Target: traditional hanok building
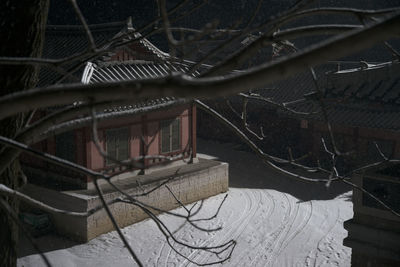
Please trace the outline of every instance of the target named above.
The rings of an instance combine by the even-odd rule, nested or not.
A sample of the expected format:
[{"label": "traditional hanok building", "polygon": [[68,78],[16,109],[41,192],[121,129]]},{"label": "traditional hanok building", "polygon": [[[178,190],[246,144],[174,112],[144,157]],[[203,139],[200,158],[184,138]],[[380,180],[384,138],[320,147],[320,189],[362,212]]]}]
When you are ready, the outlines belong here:
[{"label": "traditional hanok building", "polygon": [[[173,195],[163,186],[150,195],[140,198],[150,205],[166,210],[176,207],[176,196],[184,203],[189,203],[226,191],[228,187],[228,173],[227,164],[196,158],[196,106],[191,102],[170,97],[156,98],[133,104],[113,105],[96,111],[97,131],[98,139],[96,143],[91,123],[67,132],[54,135],[39,143],[34,145],[35,148],[68,160],[93,170],[114,176],[113,182],[129,194],[137,194],[155,187],[170,178],[169,187],[176,195]],[[81,83],[90,84],[162,77],[174,72],[186,73],[189,67],[183,63],[173,62],[168,55],[159,50],[145,38],[139,38],[139,41],[120,46],[103,56],[86,63],[85,68],[78,71]],[[92,178],[31,157],[23,155],[24,169],[30,183],[24,188],[25,192],[33,197],[56,207],[73,211],[86,211],[101,204],[95,191]],[[85,241],[113,229],[105,213],[101,211],[86,218],[76,218],[52,213],[52,219],[58,232],[78,240]],[[50,36],[44,55],[53,55],[58,49],[64,49],[63,41],[70,42],[72,47],[79,52],[87,45],[83,29],[51,26],[49,32]],[[116,40],[121,37],[120,43],[138,37],[129,22],[119,33],[113,33],[108,26],[96,26],[92,27],[96,42],[104,42],[110,39]],[[110,206],[120,226],[128,225],[146,217],[143,211],[129,204],[116,203]],[[103,181],[102,185],[106,199],[111,200],[119,194]],[[44,71],[42,75],[42,84],[58,81],[57,74]],[[137,167],[127,169],[126,165],[116,164],[115,160],[122,161],[136,158]],[[45,115],[47,111],[43,110],[40,114]],[[101,154],[107,152],[108,158]],[[92,120],[90,115],[85,119]]]},{"label": "traditional hanok building", "polygon": [[[376,148],[375,143],[379,146],[380,150],[388,157],[400,157],[400,138],[399,134],[400,126],[400,120],[398,119],[400,114],[399,104],[400,98],[400,65],[397,61],[371,65],[363,62],[361,67],[336,71],[327,75],[325,85],[323,85],[326,100],[328,117],[331,123],[334,127],[334,131],[338,147],[342,151],[349,151],[353,150],[358,152],[354,156],[347,159],[347,165],[353,166],[365,162],[371,162],[383,159]],[[314,121],[312,128],[315,146],[313,150],[318,155],[317,150],[318,140],[327,135],[326,125],[321,121]]]},{"label": "traditional hanok building", "polygon": [[[149,157],[141,162],[141,171],[172,160],[185,159],[192,161],[196,156],[196,109],[194,104],[169,97],[155,99],[131,105],[111,106],[98,111],[99,118],[110,118],[99,121],[98,135],[100,144],[105,152],[112,158],[119,160],[125,160],[129,158]],[[119,46],[93,62],[88,62],[83,70],[77,72],[81,74],[80,82],[89,84],[161,77],[167,75],[171,72],[186,72],[188,68],[184,64],[170,63],[167,59],[169,55],[161,51],[145,38],[140,38],[138,42],[133,42],[127,45]],[[91,125],[53,136],[34,146],[39,149],[79,164],[93,170],[110,173],[125,172],[125,167],[114,163],[100,154],[92,139]],[[47,184],[51,180],[51,184],[58,184],[60,188],[87,188],[91,186],[91,179],[78,174],[72,174],[69,170],[38,160],[29,157],[24,159],[26,172],[42,178],[32,181]],[[81,28],[75,27],[69,28],[65,27],[49,26],[47,44],[45,48],[45,55],[50,57],[67,56],[65,51],[57,52],[65,49],[72,54],[86,48],[87,42]],[[113,32],[113,27],[97,25],[92,27],[94,35],[99,43],[104,43],[109,39],[116,40],[124,35],[129,35],[118,41],[125,42],[132,38],[139,37],[129,22],[117,33]],[[42,72],[41,84],[57,81],[57,75],[47,70]],[[63,41],[72,46],[60,45]],[[122,27],[119,22],[114,27]]]},{"label": "traditional hanok building", "polygon": [[[122,177],[126,177],[126,166],[115,163],[111,158],[121,161],[129,159],[136,159],[136,168],[129,170],[142,173],[146,173],[151,169],[176,161],[191,161],[196,160],[196,108],[194,103],[169,97],[165,97],[138,103],[107,107],[103,110],[97,112],[96,116],[99,121],[97,129],[98,140],[102,150],[108,154],[109,158],[105,157],[101,153],[93,140],[92,128],[89,122],[87,126],[53,136],[40,143],[35,145],[36,148],[96,171],[115,175],[120,172]],[[99,62],[95,63],[88,62],[83,72],[82,82],[88,84],[158,77],[168,75],[171,64],[139,60]],[[29,157],[24,157],[25,171],[33,176],[42,178],[31,181],[35,183],[52,184],[61,189],[83,189],[92,187],[92,181],[90,177],[72,173],[70,170]],[[185,71],[185,67],[175,64],[174,71]]]},{"label": "traditional hanok building", "polygon": [[[385,160],[381,153],[388,158],[400,159],[400,63],[396,60],[391,62],[370,64],[363,62],[341,62],[339,67],[337,64],[323,66],[318,69],[318,87],[322,92],[328,119],[331,124],[337,147],[341,152],[353,152],[349,156],[341,157],[337,164],[340,174],[343,174],[358,167]],[[247,112],[247,122],[256,125],[261,123],[268,135],[259,143],[267,142],[265,149],[287,158],[287,147],[303,151],[297,155],[312,152],[313,165],[317,159],[326,168],[331,167],[331,158],[322,145],[321,138],[325,139],[328,149],[332,150],[326,123],[320,112],[314,115],[312,111],[320,111],[317,97],[315,84],[309,71],[271,85],[267,90],[252,91],[276,103],[286,103],[286,106],[298,112],[297,114],[279,109],[262,101],[252,103]],[[345,245],[352,248],[352,266],[400,266],[400,218],[385,208],[363,191],[353,188],[354,218],[344,223],[349,235],[344,241]],[[400,165],[385,165],[373,170],[356,173],[352,178],[354,183],[379,199],[400,215]],[[201,119],[199,128],[213,129],[209,122]],[[231,99],[231,103],[239,110],[241,105],[240,100]],[[220,136],[231,138],[223,129],[217,127]]]},{"label": "traditional hanok building", "polygon": [[[376,65],[370,65],[364,64],[361,68],[338,71],[329,75],[328,79],[330,83],[326,90],[330,98],[339,98],[344,102],[335,106],[331,115],[333,124],[339,121],[347,122],[335,128],[340,144],[340,149],[348,151],[352,149],[359,151],[357,157],[363,157],[362,161],[356,158],[349,165],[356,163],[360,165],[382,161],[393,158],[400,158],[400,107],[400,65],[397,61]],[[385,164],[376,169],[356,173],[353,177],[353,182],[359,187],[364,189],[389,207],[391,211],[384,207],[364,191],[353,187],[353,199],[354,215],[353,219],[346,221],[344,225],[348,232],[348,237],[344,240],[344,244],[352,248],[352,266],[400,266],[400,260],[400,202],[400,164]],[[345,103],[350,101],[352,105]],[[323,129],[322,125],[319,129]]]},{"label": "traditional hanok building", "polygon": [[[344,158],[339,164],[341,174],[347,170],[385,160],[385,157],[400,159],[400,65],[398,61],[377,64],[361,63],[361,66],[345,69],[341,69],[327,74],[320,86],[324,93],[327,107],[327,115],[332,127],[338,149],[342,152],[354,151],[350,156]],[[344,245],[352,248],[352,266],[400,266],[400,164],[385,164],[375,169],[356,173],[351,179],[354,183],[368,192],[388,206],[392,211],[384,207],[368,194],[353,187],[353,203],[354,217],[343,224],[348,233],[348,237],[344,241]],[[329,158],[321,145],[321,138],[326,137],[329,141],[326,123],[319,117],[299,120],[299,126],[303,133],[303,138],[312,137],[312,153],[322,161],[329,162]],[[299,110],[306,111],[311,111],[310,105],[298,106]]]},{"label": "traditional hanok building", "polygon": [[[323,90],[327,108],[327,115],[332,127],[337,147],[342,152],[354,152],[339,162],[340,172],[344,173],[355,168],[394,158],[400,159],[400,62],[396,61],[374,64],[361,62],[361,66],[345,69],[341,69],[327,74],[325,81],[320,84]],[[400,260],[400,205],[400,164],[383,164],[374,169],[358,172],[353,175],[352,180],[358,187],[364,189],[389,207],[392,211],[384,207],[367,193],[353,187],[353,203],[354,217],[343,224],[348,233],[348,237],[344,241],[344,245],[352,248],[352,266],[400,266]],[[312,148],[315,157],[329,162],[329,158],[321,145],[321,137],[329,141],[326,123],[320,118],[312,118],[308,120],[301,120],[300,125],[313,139]]]}]

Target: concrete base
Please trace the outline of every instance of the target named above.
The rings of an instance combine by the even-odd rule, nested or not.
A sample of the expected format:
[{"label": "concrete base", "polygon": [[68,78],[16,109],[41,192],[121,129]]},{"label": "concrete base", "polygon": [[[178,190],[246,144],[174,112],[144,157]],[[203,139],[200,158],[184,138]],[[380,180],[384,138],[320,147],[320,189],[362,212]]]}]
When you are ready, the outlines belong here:
[{"label": "concrete base", "polygon": [[[178,199],[185,204],[191,203],[227,191],[228,189],[228,164],[210,160],[200,159],[198,163],[189,164],[181,166],[170,167],[155,171],[150,174],[136,176],[113,182],[116,186],[131,195],[140,194],[148,191],[170,178],[168,186]],[[59,233],[78,241],[86,242],[104,233],[114,230],[111,222],[104,210],[101,210],[90,216],[83,218],[68,215],[52,214],[52,218],[56,229]],[[84,212],[92,209],[102,204],[95,189],[59,192],[41,187],[28,184],[22,191],[27,194],[36,199],[50,205],[61,209]],[[131,204],[119,203],[110,204],[110,208],[120,227],[123,227],[147,218],[146,214],[142,210]],[[146,196],[136,198],[149,205],[165,210],[169,210],[179,206],[173,196],[164,185]],[[101,186],[104,193],[105,200],[108,202],[122,196],[107,184]]]},{"label": "concrete base", "polygon": [[[171,162],[166,165],[158,165],[150,166],[149,168],[145,169],[143,174],[141,170],[137,170],[129,172],[125,172],[120,174],[113,177],[113,181],[118,181],[128,179],[132,179],[133,177],[138,178],[139,178],[144,175],[148,175],[157,172],[165,170],[166,168],[181,167],[187,166],[189,162],[189,158],[187,161],[182,160],[178,160]],[[88,189],[93,190],[95,187],[93,182],[88,182],[85,186],[84,188]],[[193,160],[190,164],[198,163],[199,162],[199,158],[195,157],[197,158],[193,158]],[[99,184],[101,185],[108,184],[108,182],[104,180],[99,180]]]},{"label": "concrete base", "polygon": [[352,247],[352,266],[400,266],[400,233],[377,228],[369,225],[365,225],[360,223],[353,219],[344,222],[344,226],[348,233],[348,237],[344,239],[343,244],[348,247]]},{"label": "concrete base", "polygon": [[[359,190],[353,189],[353,204],[354,214],[353,219],[344,222],[344,227],[348,232],[348,237],[344,239],[343,244],[348,247],[352,248],[352,266],[362,267],[375,266],[381,266],[385,267],[392,266],[400,266],[400,219],[389,211],[385,209],[373,202],[368,202],[365,194]],[[375,173],[354,175],[351,181],[360,187],[368,189],[366,179],[368,179],[371,186],[371,181],[378,185],[377,190],[373,190],[369,189],[371,193],[382,192],[390,187],[395,188],[399,182],[398,178],[380,175]],[[397,196],[395,190],[389,193]],[[380,200],[387,201],[391,199],[385,199],[382,196]]]}]

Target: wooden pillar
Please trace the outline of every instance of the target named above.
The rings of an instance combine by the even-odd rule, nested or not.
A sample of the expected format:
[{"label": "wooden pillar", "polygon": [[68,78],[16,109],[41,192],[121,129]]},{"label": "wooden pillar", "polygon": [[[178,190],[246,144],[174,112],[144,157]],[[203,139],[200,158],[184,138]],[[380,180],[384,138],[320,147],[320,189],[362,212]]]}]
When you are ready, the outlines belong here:
[{"label": "wooden pillar", "polygon": [[[85,166],[89,169],[92,169],[92,138],[91,133],[89,127],[85,127],[83,131],[83,136],[85,147],[85,156],[86,156],[84,160],[86,162]],[[92,178],[89,176],[87,176],[87,183],[92,182]]]},{"label": "wooden pillar", "polygon": [[192,152],[192,158],[191,160],[196,157],[196,149],[197,151],[196,144],[196,126],[197,122],[196,117],[196,106],[194,102],[192,102],[190,118],[191,126],[190,124],[191,131],[190,136],[191,140]]},{"label": "wooden pillar", "polygon": [[147,117],[146,115],[142,115],[141,118],[141,132],[142,136],[140,138],[140,155],[143,156],[142,162],[143,166],[143,167],[139,173],[140,174],[145,174],[145,170],[147,166],[147,162],[144,158],[146,155],[148,151],[147,150],[146,143],[148,142],[147,129]]}]

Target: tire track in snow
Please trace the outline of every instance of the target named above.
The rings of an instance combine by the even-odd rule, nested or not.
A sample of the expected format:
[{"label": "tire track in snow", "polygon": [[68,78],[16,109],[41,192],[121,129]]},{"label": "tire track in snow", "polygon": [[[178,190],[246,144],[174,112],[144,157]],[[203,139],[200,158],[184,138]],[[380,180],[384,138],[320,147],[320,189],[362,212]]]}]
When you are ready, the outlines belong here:
[{"label": "tire track in snow", "polygon": [[[205,241],[202,245],[221,244],[228,241],[230,239],[237,239],[241,234],[245,228],[253,218],[258,208],[261,198],[261,194],[260,190],[244,190],[244,195],[248,198],[250,205],[250,209],[242,213],[240,221],[236,220],[234,224],[230,224],[228,231],[224,231],[223,236],[216,239],[217,235]],[[194,258],[190,258],[197,262],[202,263],[207,262],[212,255],[210,254],[203,255],[202,251],[193,251]],[[193,265],[190,262],[186,261],[181,266],[188,264],[187,266]],[[259,198],[257,202],[256,198],[256,193]]]},{"label": "tire track in snow", "polygon": [[[250,222],[254,217],[260,205],[262,196],[260,190],[246,190],[246,194],[251,195],[249,198],[252,205],[250,209],[249,209],[247,213],[248,214],[244,213],[246,215],[244,220],[236,227],[232,227],[231,231],[227,233],[221,238],[214,243],[218,244],[226,242],[231,239],[237,240],[238,238],[243,232]],[[209,254],[201,259],[204,259],[199,262],[201,263],[205,263],[212,256]],[[254,201],[257,197],[258,196],[259,197],[258,201]],[[200,254],[197,255],[200,256]]]},{"label": "tire track in snow", "polygon": [[163,242],[163,243],[160,249],[155,262],[156,262],[156,266],[160,266],[161,265],[160,261],[162,256],[162,253],[166,244],[166,242]]},{"label": "tire track in snow", "polygon": [[[275,210],[276,205],[275,200],[272,196],[272,195],[267,192],[269,191],[263,190],[262,189],[262,194],[260,204],[264,206],[266,206],[265,205],[269,207],[268,211],[265,213],[262,212],[260,215],[260,220],[259,227],[255,227],[260,233],[260,229],[263,230],[263,226],[265,221],[262,219],[267,218],[268,222],[271,217],[271,216]],[[243,264],[239,264],[246,258],[243,256],[247,255],[249,259],[250,258],[253,257],[252,254],[257,253],[259,249],[260,251],[261,246],[261,242],[258,242],[255,247],[251,247],[250,251],[246,250],[244,250],[238,255],[234,255],[234,257],[229,261],[229,265],[234,266],[244,266]],[[266,202],[262,201],[264,199],[263,198],[268,200]],[[266,235],[265,233],[264,236]]]},{"label": "tire track in snow", "polygon": [[[317,266],[318,256],[322,253],[318,253],[318,252],[322,252],[322,249],[320,248],[321,242],[325,240],[326,238],[332,231],[338,223],[339,221],[340,214],[340,210],[341,209],[337,208],[337,215],[335,220],[333,224],[328,230],[322,238],[318,241],[317,246],[315,252],[315,257],[313,265],[314,267]],[[329,221],[328,219],[327,221]],[[328,212],[327,213],[328,215]]]},{"label": "tire track in snow", "polygon": [[290,204],[290,208],[289,217],[287,221],[287,223],[283,222],[283,227],[279,235],[275,241],[274,245],[268,258],[264,266],[269,266],[270,262],[274,262],[276,258],[276,252],[280,250],[282,246],[284,241],[288,235],[293,226],[298,215],[299,208],[299,204],[295,203],[295,207],[293,212],[294,216],[292,215],[292,211],[293,207],[292,204],[293,202],[288,198],[286,193],[284,193],[285,196],[288,200]]},{"label": "tire track in snow", "polygon": [[[164,239],[164,241],[158,253],[157,252],[157,257],[155,260],[155,266],[160,266],[164,263],[164,266],[168,266],[170,256],[173,251],[172,249]],[[180,227],[178,227],[178,229],[182,227],[175,236],[177,239],[186,242],[188,242],[184,239],[186,239],[188,235],[193,241],[193,234],[195,230],[195,228],[189,225],[186,226],[184,225]],[[229,217],[227,218],[229,218],[233,215],[229,215]],[[163,262],[163,257],[165,257],[165,258]],[[166,254],[166,256],[163,255]]]},{"label": "tire track in snow", "polygon": [[[321,222],[319,224],[319,228],[323,236],[319,238],[315,237],[312,239],[318,239],[312,243],[316,243],[316,246],[312,246],[312,248],[308,253],[305,259],[305,266],[310,267],[308,266],[314,265],[315,267],[315,258],[318,254],[318,250],[317,248],[322,240],[325,238],[330,230],[329,230],[332,226],[329,225],[329,219],[330,213],[326,207],[323,210]],[[321,208],[321,204],[317,203],[317,207]],[[312,258],[312,254],[316,254],[314,258],[313,256]],[[308,241],[312,238],[310,235],[310,238]],[[311,260],[312,261],[314,262],[312,264]],[[317,215],[316,218],[318,217]]]},{"label": "tire track in snow", "polygon": [[[292,211],[292,206],[290,201],[286,194],[278,192],[279,194],[283,194],[286,200],[287,206],[286,205],[287,208],[282,221],[279,224],[269,235],[273,239],[267,238],[260,247],[266,249],[263,251],[258,251],[258,252],[255,257],[251,262],[250,266],[257,266],[263,258],[269,261],[270,257],[270,254],[272,254],[277,241],[286,227],[286,226],[290,219]],[[264,263],[263,266],[267,266]]]},{"label": "tire track in snow", "polygon": [[[188,236],[192,237],[189,239],[194,240],[194,235],[193,235],[195,231],[200,231],[189,225],[188,226],[181,230],[178,236],[177,234],[176,237],[177,239],[185,242],[189,242],[188,241],[184,239]],[[171,256],[171,254],[176,254],[173,256],[178,257],[182,257],[178,255],[177,255],[175,251],[170,247],[166,241],[165,241],[163,245],[163,250],[166,246],[167,248],[167,255],[165,259],[164,260],[164,266],[168,266],[169,260]],[[176,249],[181,253],[185,255],[183,250],[186,248],[182,247],[177,247]],[[246,210],[248,208],[250,200],[246,198],[245,207],[246,208],[242,210]],[[160,252],[160,257],[157,261],[157,266],[161,266],[161,264],[159,260],[161,260],[161,254]],[[199,246],[203,246],[203,244],[207,241],[204,241],[204,242],[198,245]],[[194,251],[188,256],[190,259],[190,255],[191,255],[197,251]],[[229,218],[234,215],[230,212]],[[175,242],[171,240],[172,244]],[[241,217],[243,217],[244,211]],[[186,260],[181,264],[184,264]],[[240,219],[239,217],[236,221]],[[173,261],[176,262],[176,260]],[[229,226],[228,229],[230,228]]]},{"label": "tire track in snow", "polygon": [[311,220],[313,212],[313,207],[312,200],[308,202],[309,204],[309,211],[307,216],[305,216],[300,225],[295,231],[291,233],[290,237],[284,239],[282,245],[285,243],[285,245],[279,249],[274,261],[273,260],[273,265],[275,264],[279,257],[282,253],[293,240],[302,232],[309,223]]},{"label": "tire track in snow", "polygon": [[[245,219],[246,210],[250,207],[251,201],[247,193],[240,192],[239,198],[242,194],[244,197],[244,205],[243,212],[239,215],[241,216],[235,216],[235,220],[227,220],[230,224],[223,226],[223,230],[227,230],[230,231],[234,224],[240,223],[241,220]],[[167,248],[168,249],[166,257],[163,261],[164,261],[164,266],[167,266],[169,262],[169,258],[171,257],[171,254],[176,254],[173,256],[177,257],[180,257],[168,246],[166,242],[165,242],[163,246],[163,248]],[[180,240],[184,237],[190,234],[190,235],[195,231],[196,231],[194,227],[190,226],[189,226],[182,231],[181,231],[179,236],[176,237]],[[196,256],[195,254],[199,253],[199,251],[193,251],[188,255],[188,259],[189,258]],[[204,241],[200,244],[197,246],[203,246],[210,242],[212,242],[207,240],[211,240],[214,238],[211,238]],[[157,266],[161,266],[161,260],[162,256],[160,254],[161,258],[157,261]],[[189,264],[188,260],[184,260],[181,266],[185,264]],[[178,248],[180,247],[176,248],[182,253],[184,249],[185,248]],[[230,214],[229,219],[232,215],[233,217],[233,212],[230,212]],[[229,202],[229,198],[228,196],[227,202],[225,205]]]}]

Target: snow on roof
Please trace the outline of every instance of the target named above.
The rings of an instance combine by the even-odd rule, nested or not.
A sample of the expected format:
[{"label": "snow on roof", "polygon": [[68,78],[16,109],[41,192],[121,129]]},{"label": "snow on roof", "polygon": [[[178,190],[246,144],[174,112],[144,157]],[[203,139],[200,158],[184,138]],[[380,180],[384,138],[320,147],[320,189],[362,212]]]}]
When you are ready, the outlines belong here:
[{"label": "snow on roof", "polygon": [[[139,60],[132,60],[130,61],[95,62],[97,63],[89,62],[87,63],[83,73],[81,81],[85,84],[89,84],[124,81],[141,79],[162,77],[166,76],[173,72],[188,73],[190,65],[179,63],[161,62],[157,63],[149,61]],[[185,101],[170,97],[164,97],[140,102],[129,105],[119,106],[113,106],[103,111],[107,112],[129,110],[133,110],[153,106],[167,104],[182,103]],[[192,75],[193,76],[199,75],[199,72],[195,71]]]},{"label": "snow on roof", "polygon": [[367,71],[389,66],[390,65],[394,63],[392,62],[387,62],[375,64],[372,64],[364,61],[360,61],[361,67],[349,69],[341,70],[334,72],[334,74],[353,73],[361,71]]},{"label": "snow on roof", "polygon": [[353,69],[337,71],[328,75],[328,84],[326,90],[327,95],[330,97],[343,97],[352,98],[356,100],[361,100],[369,102],[400,105],[400,66],[399,62],[386,62],[381,64],[373,64],[364,63],[364,67]]},{"label": "snow on roof", "polygon": [[[122,46],[117,48],[98,58],[98,60],[109,61],[116,50],[121,49],[128,48],[126,51],[134,53],[134,50],[141,50],[140,54],[148,58],[163,60],[169,58],[169,54],[164,52],[159,49],[148,40],[140,35],[132,26],[131,22],[122,21],[102,24],[89,25],[92,34],[97,47],[103,47],[107,48],[107,43],[114,39],[113,46],[118,46],[118,42]],[[59,59],[66,58],[79,53],[84,53],[87,49],[89,45],[87,36],[84,28],[80,25],[48,25],[46,28],[46,35],[43,53],[43,58]],[[44,86],[57,82],[62,76],[51,68],[43,67],[40,72],[39,85]],[[128,44],[122,44],[128,41],[138,39]],[[69,65],[73,66],[76,62]],[[78,73],[83,70],[81,68]]]},{"label": "snow on roof", "polygon": [[[172,72],[189,73],[189,64],[170,62],[156,62],[140,60],[131,60],[129,61],[96,62],[98,63],[87,62],[81,81],[86,84],[108,82],[123,81],[141,79],[163,77],[168,75]],[[200,74],[197,70],[191,76],[196,76]]]}]

